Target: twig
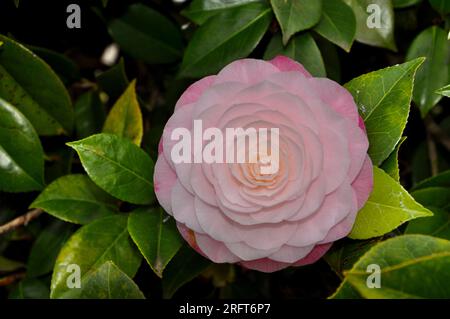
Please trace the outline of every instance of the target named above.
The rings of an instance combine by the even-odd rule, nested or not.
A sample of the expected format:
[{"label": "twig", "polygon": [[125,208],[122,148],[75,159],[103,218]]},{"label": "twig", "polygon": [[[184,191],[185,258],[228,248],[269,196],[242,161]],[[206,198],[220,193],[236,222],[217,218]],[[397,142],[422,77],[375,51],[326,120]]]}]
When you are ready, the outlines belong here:
[{"label": "twig", "polygon": [[0,287],[10,285],[19,280],[25,277],[26,273],[25,272],[22,272],[18,273],[12,274],[2,278],[0,278]]},{"label": "twig", "polygon": [[432,137],[430,132],[428,132],[427,135],[428,152],[430,161],[431,171],[433,177],[439,173],[438,157],[437,152],[436,145]]},{"label": "twig", "polygon": [[426,127],[428,132],[441,144],[449,151],[450,151],[450,137],[438,124],[437,125],[429,115],[425,120]]},{"label": "twig", "polygon": [[23,215],[16,218],[9,222],[5,224],[0,226],[0,235],[2,235],[15,229],[21,226],[26,225],[32,220],[36,218],[41,214],[44,212],[40,209],[34,209]]}]

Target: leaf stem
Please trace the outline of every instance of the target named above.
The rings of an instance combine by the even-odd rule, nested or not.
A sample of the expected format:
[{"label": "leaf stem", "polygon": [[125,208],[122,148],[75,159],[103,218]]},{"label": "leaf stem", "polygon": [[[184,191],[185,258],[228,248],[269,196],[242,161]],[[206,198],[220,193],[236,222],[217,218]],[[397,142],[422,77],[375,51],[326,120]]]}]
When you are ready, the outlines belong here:
[{"label": "leaf stem", "polygon": [[0,235],[6,234],[7,233],[21,226],[27,225],[30,221],[36,218],[43,213],[43,210],[38,208],[30,211],[25,214],[20,216],[5,224],[0,226]]}]

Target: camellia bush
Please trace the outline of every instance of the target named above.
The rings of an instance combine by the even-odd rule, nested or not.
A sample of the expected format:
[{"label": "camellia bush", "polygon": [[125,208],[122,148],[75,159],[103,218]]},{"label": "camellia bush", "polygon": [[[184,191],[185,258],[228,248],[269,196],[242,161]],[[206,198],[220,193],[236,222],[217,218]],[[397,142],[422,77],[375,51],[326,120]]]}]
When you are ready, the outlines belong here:
[{"label": "camellia bush", "polygon": [[[450,298],[450,76],[450,0],[157,0],[137,1],[101,0],[70,1],[2,0],[0,4],[0,298],[107,298],[314,298],[351,299],[374,298]],[[254,150],[239,142],[239,133],[230,141],[222,138],[228,128],[258,129],[272,148],[264,153],[259,143],[253,161],[222,161],[237,140],[237,154],[250,157]],[[269,163],[276,166],[275,171],[263,172]]]}]

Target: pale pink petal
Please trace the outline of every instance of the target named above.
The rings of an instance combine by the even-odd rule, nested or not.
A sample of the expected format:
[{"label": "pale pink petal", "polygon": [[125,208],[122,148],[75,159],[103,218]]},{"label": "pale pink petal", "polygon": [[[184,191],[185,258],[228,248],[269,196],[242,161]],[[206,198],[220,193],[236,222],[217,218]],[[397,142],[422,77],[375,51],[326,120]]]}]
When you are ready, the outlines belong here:
[{"label": "pale pink petal", "polygon": [[355,190],[358,202],[358,209],[361,209],[364,205],[369,197],[370,193],[372,192],[373,186],[373,168],[372,163],[368,155],[360,172],[351,185],[353,188]]},{"label": "pale pink petal", "polygon": [[199,233],[203,233],[205,232],[200,225],[195,214],[195,210],[194,203],[195,198],[183,187],[179,181],[177,181],[172,189],[172,193],[171,197],[172,201],[172,209],[173,217],[179,222],[185,224],[189,228]]},{"label": "pale pink petal", "polygon": [[312,76],[301,64],[285,56],[279,55],[269,61],[272,64],[277,67],[280,71],[284,72],[291,71],[295,71],[299,72],[304,76],[308,78],[311,78]]},{"label": "pale pink petal", "polygon": [[262,60],[250,59],[240,59],[242,60],[237,60],[231,63],[225,67],[218,73],[216,78],[213,84],[217,84],[227,82],[233,82],[238,81],[247,84],[253,84],[260,81],[265,78],[272,74],[279,72],[279,69],[270,63]]},{"label": "pale pink petal", "polygon": [[185,105],[196,102],[206,89],[211,86],[214,81],[215,77],[213,74],[212,76],[208,76],[196,82],[189,86],[176,103],[175,110]]},{"label": "pale pink petal", "polygon": [[213,239],[210,236],[202,234],[195,234],[196,242],[200,250],[211,260],[216,263],[234,263],[240,261],[240,258],[239,258],[231,252],[223,242],[220,242]]},{"label": "pale pink petal", "polygon": [[317,93],[317,94],[323,102],[330,106],[337,112],[343,116],[349,119],[354,123],[357,124],[359,120],[359,116],[357,107],[351,94],[345,88],[334,81],[326,78],[311,78],[309,80],[311,85]]},{"label": "pale pink petal", "polygon": [[331,247],[333,243],[329,243],[327,244],[322,244],[318,245],[304,258],[293,264],[293,266],[302,266],[314,263],[318,261]]},{"label": "pale pink petal", "polygon": [[327,195],[325,200],[316,213],[305,219],[300,221],[296,224],[297,228],[293,236],[289,240],[286,244],[293,246],[307,246],[318,242],[324,239],[332,227],[344,219],[350,212],[353,206],[353,192],[351,186],[347,183],[343,183],[332,193]]},{"label": "pale pink petal", "polygon": [[283,245],[281,248],[274,253],[269,256],[268,257],[273,260],[281,262],[290,263],[294,263],[301,259],[305,257],[313,250],[314,246],[315,245],[312,245],[304,247],[298,247],[286,245]]},{"label": "pale pink petal", "polygon": [[176,175],[172,168],[168,164],[164,156],[159,156],[155,165],[154,174],[154,188],[157,199],[160,204],[168,214],[172,214],[172,210],[171,199],[172,189],[176,182]]}]

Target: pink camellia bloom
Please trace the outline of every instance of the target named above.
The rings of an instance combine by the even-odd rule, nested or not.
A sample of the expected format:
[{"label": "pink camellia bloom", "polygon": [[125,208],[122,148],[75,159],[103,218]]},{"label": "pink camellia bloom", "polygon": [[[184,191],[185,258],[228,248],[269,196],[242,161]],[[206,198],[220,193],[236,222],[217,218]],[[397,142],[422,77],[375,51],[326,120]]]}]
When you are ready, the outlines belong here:
[{"label": "pink camellia bloom", "polygon": [[[243,59],[231,63],[216,75],[206,77],[191,85],[177,102],[174,113],[166,125],[161,141],[154,177],[155,191],[160,205],[176,220],[179,231],[188,243],[202,255],[217,263],[238,263],[245,267],[265,272],[273,272],[289,266],[298,266],[313,263],[323,256],[333,242],[348,235],[354,223],[358,211],[365,203],[372,189],[372,164],[367,154],[368,142],[363,122],[359,115],[354,100],[348,91],[337,83],[328,79],[312,77],[302,65],[286,57],[279,56],[270,61]],[[172,159],[172,150],[177,142],[171,134],[175,128],[184,128],[191,132],[194,130],[194,120],[202,120],[203,128],[260,127],[279,129],[279,169],[274,174],[262,175],[258,170],[261,165],[248,163],[180,163]],[[203,141],[203,148],[209,143]]]}]

